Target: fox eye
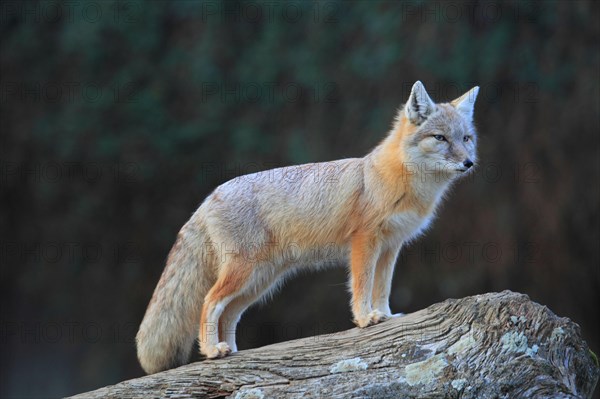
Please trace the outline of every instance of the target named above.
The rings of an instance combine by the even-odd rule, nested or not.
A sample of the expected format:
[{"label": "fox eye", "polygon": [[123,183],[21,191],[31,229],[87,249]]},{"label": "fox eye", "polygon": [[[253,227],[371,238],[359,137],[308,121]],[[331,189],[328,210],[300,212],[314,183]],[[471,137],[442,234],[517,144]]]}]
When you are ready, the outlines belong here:
[{"label": "fox eye", "polygon": [[446,141],[446,137],[442,135],[433,135],[434,138],[439,141]]},{"label": "fox eye", "polygon": [[471,138],[470,136],[464,136],[463,139],[464,142],[468,142]]}]

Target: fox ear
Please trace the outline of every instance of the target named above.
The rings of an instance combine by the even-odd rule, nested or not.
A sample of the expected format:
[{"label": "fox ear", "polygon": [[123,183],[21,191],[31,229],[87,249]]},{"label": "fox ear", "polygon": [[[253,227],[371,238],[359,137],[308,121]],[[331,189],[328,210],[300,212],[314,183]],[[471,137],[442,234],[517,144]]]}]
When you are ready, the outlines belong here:
[{"label": "fox ear", "polygon": [[470,90],[466,93],[451,102],[451,103],[457,110],[461,114],[470,121],[473,119],[473,115],[474,105],[479,91],[479,87],[475,86]]},{"label": "fox ear", "polygon": [[412,87],[408,101],[405,106],[405,111],[408,118],[413,124],[418,125],[425,121],[430,114],[435,110],[435,104],[429,96],[425,89],[424,85],[420,81],[416,81]]}]

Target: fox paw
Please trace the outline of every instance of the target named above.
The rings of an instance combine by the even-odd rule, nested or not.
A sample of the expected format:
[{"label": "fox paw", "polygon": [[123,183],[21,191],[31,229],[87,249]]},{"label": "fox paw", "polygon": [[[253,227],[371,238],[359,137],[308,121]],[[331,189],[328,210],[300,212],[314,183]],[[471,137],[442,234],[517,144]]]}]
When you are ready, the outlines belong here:
[{"label": "fox paw", "polygon": [[369,313],[368,317],[371,319],[371,325],[377,324],[388,319],[390,315],[376,309]]},{"label": "fox paw", "polygon": [[390,316],[379,310],[374,310],[364,317],[360,318],[355,318],[354,322],[358,327],[363,328],[373,325],[377,324],[389,318]]},{"label": "fox paw", "polygon": [[221,358],[226,356],[232,352],[229,346],[226,342],[219,342],[219,343],[212,347],[206,348],[204,351],[205,356],[209,359]]}]

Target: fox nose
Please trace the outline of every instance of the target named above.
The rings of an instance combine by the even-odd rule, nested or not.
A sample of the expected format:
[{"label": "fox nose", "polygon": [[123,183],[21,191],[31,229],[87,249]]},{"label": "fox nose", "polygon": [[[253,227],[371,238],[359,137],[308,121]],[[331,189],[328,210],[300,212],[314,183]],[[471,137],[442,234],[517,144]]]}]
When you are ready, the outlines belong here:
[{"label": "fox nose", "polygon": [[466,159],[463,163],[463,164],[467,169],[473,166],[473,162],[469,159]]}]

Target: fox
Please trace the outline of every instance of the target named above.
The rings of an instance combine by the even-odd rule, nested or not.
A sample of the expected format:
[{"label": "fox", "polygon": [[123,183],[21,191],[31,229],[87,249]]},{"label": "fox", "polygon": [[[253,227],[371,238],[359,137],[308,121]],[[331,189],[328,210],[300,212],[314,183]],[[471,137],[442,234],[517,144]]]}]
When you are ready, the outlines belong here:
[{"label": "fox", "polygon": [[208,359],[222,358],[236,351],[236,327],[242,315],[249,306],[268,297],[289,276],[302,269],[316,269],[332,264],[348,265],[353,322],[361,329],[393,317],[389,303],[393,274],[401,247],[421,234],[429,227],[439,204],[453,182],[471,172],[476,161],[477,135],[473,120],[474,106],[479,90],[478,85],[449,103],[434,103],[421,82],[417,80],[412,87],[407,102],[399,109],[386,137],[364,157],[278,168],[237,177],[218,186],[202,203],[180,230],[167,258],[166,265],[152,296],[136,337],[137,354],[142,368],[149,374],[180,366],[189,361],[197,336],[201,354]]}]

